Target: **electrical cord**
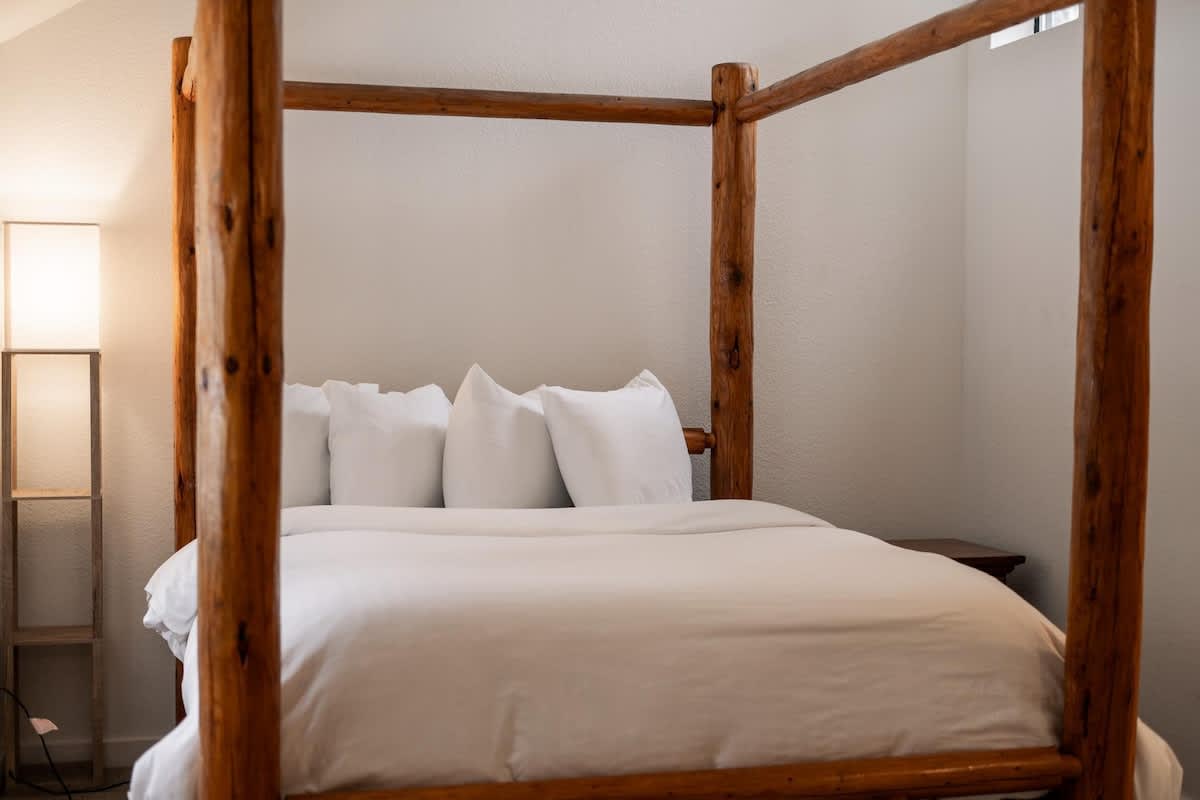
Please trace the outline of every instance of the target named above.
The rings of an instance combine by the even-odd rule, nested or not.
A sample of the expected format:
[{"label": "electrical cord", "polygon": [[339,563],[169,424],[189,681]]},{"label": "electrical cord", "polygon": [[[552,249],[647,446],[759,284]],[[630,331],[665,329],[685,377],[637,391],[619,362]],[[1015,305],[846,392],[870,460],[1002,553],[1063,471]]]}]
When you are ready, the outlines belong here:
[{"label": "electrical cord", "polygon": [[[15,782],[39,792],[53,796],[64,797],[73,800],[74,795],[90,794],[112,790],[128,784],[130,781],[121,781],[109,785],[74,789],[70,788],[62,776],[52,757],[44,734],[38,733],[39,740],[47,763],[54,777],[61,789],[48,788],[17,777],[10,767],[8,777]],[[20,708],[29,722],[33,719],[31,714],[21,699],[12,691],[4,687],[0,687],[0,692],[8,696]]]}]

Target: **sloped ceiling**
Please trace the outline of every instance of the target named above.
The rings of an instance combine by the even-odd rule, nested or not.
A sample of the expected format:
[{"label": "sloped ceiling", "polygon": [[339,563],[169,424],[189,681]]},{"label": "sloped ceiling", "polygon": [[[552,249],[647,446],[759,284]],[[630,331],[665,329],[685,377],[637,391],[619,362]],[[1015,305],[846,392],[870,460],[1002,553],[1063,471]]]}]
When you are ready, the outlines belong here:
[{"label": "sloped ceiling", "polygon": [[0,0],[0,45],[5,42],[38,25],[82,1],[80,0]]}]

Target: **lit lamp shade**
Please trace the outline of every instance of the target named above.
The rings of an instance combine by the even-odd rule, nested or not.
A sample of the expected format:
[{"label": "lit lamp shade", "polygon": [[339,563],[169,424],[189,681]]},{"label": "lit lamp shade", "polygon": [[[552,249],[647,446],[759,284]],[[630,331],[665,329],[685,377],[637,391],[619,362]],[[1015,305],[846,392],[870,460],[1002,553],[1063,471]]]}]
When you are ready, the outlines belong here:
[{"label": "lit lamp shade", "polygon": [[90,224],[4,223],[5,315],[5,347],[12,349],[99,349],[99,226]]}]

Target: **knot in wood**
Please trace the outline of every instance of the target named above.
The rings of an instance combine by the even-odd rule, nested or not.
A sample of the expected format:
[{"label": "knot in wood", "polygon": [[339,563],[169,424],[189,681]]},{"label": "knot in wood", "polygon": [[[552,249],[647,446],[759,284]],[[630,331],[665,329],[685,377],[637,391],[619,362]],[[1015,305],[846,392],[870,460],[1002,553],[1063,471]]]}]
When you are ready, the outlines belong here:
[{"label": "knot in wood", "polygon": [[247,633],[247,625],[245,621],[239,621],[238,626],[236,647],[241,665],[245,664],[247,660],[249,651],[249,641]]}]

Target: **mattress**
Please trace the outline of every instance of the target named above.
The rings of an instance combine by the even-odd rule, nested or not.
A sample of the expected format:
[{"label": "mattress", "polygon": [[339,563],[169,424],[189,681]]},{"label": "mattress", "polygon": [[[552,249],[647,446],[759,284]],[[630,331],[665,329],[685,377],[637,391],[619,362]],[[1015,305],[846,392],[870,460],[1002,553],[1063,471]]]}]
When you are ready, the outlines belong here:
[{"label": "mattress", "polygon": [[[281,591],[284,790],[289,793],[690,770],[1057,744],[1063,710],[1063,634],[1028,604],[996,579],[936,555],[903,550],[782,506],[750,501],[714,501],[670,506],[527,510],[405,509],[326,506],[288,509],[282,514]],[[184,700],[189,713],[197,707],[195,552],[191,545],[175,554],[151,579],[146,625],[162,634],[185,663]],[[197,723],[192,713],[136,763],[131,790],[134,799],[195,797],[199,754]],[[1146,726],[1139,725],[1137,779],[1139,800],[1179,800],[1182,769],[1169,747]]]}]

